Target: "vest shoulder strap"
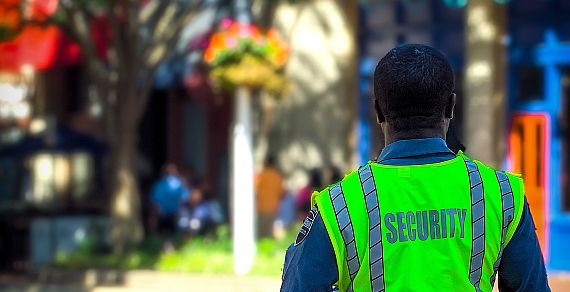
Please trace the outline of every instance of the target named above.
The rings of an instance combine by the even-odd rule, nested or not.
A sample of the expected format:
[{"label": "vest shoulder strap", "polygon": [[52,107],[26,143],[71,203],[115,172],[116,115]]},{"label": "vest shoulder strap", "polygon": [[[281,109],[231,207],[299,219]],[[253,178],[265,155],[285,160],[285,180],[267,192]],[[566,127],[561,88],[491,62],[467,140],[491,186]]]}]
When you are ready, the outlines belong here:
[{"label": "vest shoulder strap", "polygon": [[339,287],[341,291],[352,291],[352,282],[360,267],[360,263],[356,247],[355,234],[353,228],[351,217],[348,213],[347,204],[343,188],[343,184],[348,180],[359,179],[359,171],[357,170],[345,176],[342,181],[331,185],[322,191],[313,193],[311,199],[311,204],[316,205],[318,207],[334,250],[339,274],[338,282],[334,283]]},{"label": "vest shoulder strap", "polygon": [[513,236],[520,222],[524,208],[525,195],[524,190],[524,183],[522,178],[520,175],[514,174],[507,172],[499,172],[504,174],[511,188],[513,195],[513,203],[514,211],[512,215],[513,216],[513,220],[509,227],[507,232],[505,241],[505,245],[509,243]]},{"label": "vest shoulder strap", "polygon": [[470,158],[461,151],[457,153],[466,160],[471,161],[477,164],[479,168],[487,169],[494,172],[500,187],[503,209],[504,245],[508,244],[512,238],[520,222],[524,206],[524,183],[521,175],[504,171],[496,170],[486,165],[480,161]]},{"label": "vest shoulder strap", "polygon": [[[315,191],[312,193],[310,203],[311,201],[311,207],[315,206],[317,203],[317,201],[320,197],[325,196],[329,196],[329,191],[334,187],[351,176],[358,175],[358,170],[355,170],[346,175],[345,176],[341,181],[337,182],[334,183],[327,187],[323,190],[319,192]],[[370,162],[365,165],[359,168],[360,169],[369,165],[372,162]]]},{"label": "vest shoulder strap", "polygon": [[[495,191],[487,194],[486,199],[500,203],[501,216],[499,221],[497,227],[501,228],[499,252],[497,257],[492,266],[493,272],[490,278],[490,285],[493,286],[495,278],[497,272],[502,258],[503,250],[510,241],[521,219],[524,203],[524,193],[522,179],[518,176],[502,171],[496,170],[479,161],[471,159],[461,152],[457,154],[465,160],[471,186],[472,197],[473,199],[473,177],[479,177],[477,185],[482,195],[484,193],[482,184],[498,191],[498,193]],[[481,203],[483,200],[483,196],[481,196]],[[478,283],[474,286],[478,287]]]}]

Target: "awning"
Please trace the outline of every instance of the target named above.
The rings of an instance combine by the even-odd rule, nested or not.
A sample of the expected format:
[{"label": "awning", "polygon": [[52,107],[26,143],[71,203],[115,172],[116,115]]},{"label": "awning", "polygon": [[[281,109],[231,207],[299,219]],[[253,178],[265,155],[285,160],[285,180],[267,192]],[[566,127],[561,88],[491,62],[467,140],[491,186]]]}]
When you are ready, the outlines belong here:
[{"label": "awning", "polygon": [[[18,71],[25,65],[29,65],[36,70],[45,69],[56,66],[75,64],[79,62],[80,58],[80,54],[79,47],[66,37],[63,34],[57,27],[52,25],[47,27],[33,26],[26,26],[19,34],[7,41],[0,43],[0,70],[9,71]],[[21,0],[2,0],[0,7],[0,26],[6,29],[12,29],[16,30],[21,23],[22,17]],[[55,12],[58,4],[58,0],[35,0],[27,2],[23,12],[27,18],[40,22],[44,20]]]},{"label": "awning", "polygon": [[75,44],[65,36],[61,32],[56,26],[42,27],[30,26],[25,28],[18,36],[11,41],[0,43],[0,70],[14,71],[18,71],[25,65],[30,65],[36,70],[46,69],[57,66],[70,65],[79,63],[80,59],[80,51],[79,46]]},{"label": "awning", "polygon": [[27,135],[17,143],[4,148],[0,148],[0,158],[8,157],[19,158],[25,158],[42,151],[65,153],[70,153],[76,151],[86,151],[98,158],[102,157],[108,150],[107,145],[98,139],[91,135],[79,132],[58,123],[55,127],[55,131],[52,141],[48,141],[46,134],[40,135]]}]

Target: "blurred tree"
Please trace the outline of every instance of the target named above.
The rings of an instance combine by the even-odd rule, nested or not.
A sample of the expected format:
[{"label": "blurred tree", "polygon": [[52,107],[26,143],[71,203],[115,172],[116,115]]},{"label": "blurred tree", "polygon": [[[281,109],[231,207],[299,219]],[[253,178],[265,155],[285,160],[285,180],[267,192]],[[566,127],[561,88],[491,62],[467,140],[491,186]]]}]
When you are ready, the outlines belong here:
[{"label": "blurred tree", "polygon": [[[110,164],[112,231],[113,246],[116,253],[121,253],[129,246],[140,241],[143,235],[140,198],[135,175],[135,167],[138,126],[146,107],[153,84],[155,71],[160,63],[167,57],[178,40],[182,30],[198,12],[204,1],[193,0],[62,0],[54,22],[77,41],[83,54],[88,74],[90,98],[102,105],[105,125],[105,135],[110,147]],[[105,46],[101,47],[101,38]]]},{"label": "blurred tree", "polygon": [[[58,11],[51,20],[77,41],[81,48],[88,73],[90,99],[102,104],[106,138],[110,146],[111,210],[113,225],[112,235],[115,252],[120,253],[128,246],[139,241],[142,237],[142,231],[140,197],[135,178],[134,164],[136,158],[137,130],[153,85],[154,73],[162,61],[166,59],[179,39],[182,29],[191,22],[203,6],[215,3],[240,5],[240,1],[184,0],[61,0]],[[242,1],[247,7],[241,5],[242,9],[249,9],[250,1]],[[272,15],[268,14],[264,19],[270,19]],[[278,1],[263,1],[270,4]],[[243,14],[235,11],[238,17]],[[105,45],[101,48],[101,39]]]},{"label": "blurred tree", "polygon": [[[253,19],[259,28],[263,30],[267,30],[271,28],[273,24],[275,13],[280,4],[299,4],[309,2],[313,2],[308,0],[275,0],[271,1],[263,0],[251,0],[252,4],[254,7]],[[355,2],[353,1],[347,1],[350,2]]]},{"label": "blurred tree", "polygon": [[478,1],[468,1],[466,9],[465,26],[465,80],[464,84],[465,102],[465,123],[464,130],[466,141],[466,148],[469,154],[490,165],[500,168],[505,151],[505,140],[506,88],[506,68],[507,52],[505,40],[506,30],[506,17],[507,7],[492,0],[482,0]]},{"label": "blurred tree", "polygon": [[[0,35],[4,37],[10,36],[26,25],[56,25],[77,42],[80,47],[87,72],[89,101],[101,105],[104,131],[110,150],[110,162],[108,174],[111,182],[111,208],[113,249],[118,255],[128,247],[140,241],[143,235],[140,197],[135,175],[135,162],[137,150],[138,126],[146,107],[153,84],[156,69],[173,51],[182,31],[206,5],[216,4],[221,1],[189,0],[42,0],[2,0],[2,9],[11,13],[18,9],[19,15],[11,32],[4,26],[0,27]],[[56,10],[41,17],[28,17],[37,12],[37,7]]]}]

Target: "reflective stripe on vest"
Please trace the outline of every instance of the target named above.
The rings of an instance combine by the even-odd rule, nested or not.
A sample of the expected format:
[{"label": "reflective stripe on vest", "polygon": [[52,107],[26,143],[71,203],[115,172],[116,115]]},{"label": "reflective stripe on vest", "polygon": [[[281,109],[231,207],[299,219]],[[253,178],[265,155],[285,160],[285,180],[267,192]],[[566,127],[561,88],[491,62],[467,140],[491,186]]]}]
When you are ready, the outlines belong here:
[{"label": "reflective stripe on vest", "polygon": [[468,171],[469,180],[470,184],[472,221],[472,248],[471,252],[469,276],[470,283],[474,286],[476,291],[480,291],[479,285],[481,280],[483,262],[485,247],[485,214],[484,191],[482,178],[476,163],[464,158],[465,163]]},{"label": "reflective stripe on vest", "polygon": [[384,291],[385,287],[384,278],[384,268],[382,242],[381,217],[376,188],[376,186],[370,165],[359,169],[359,177],[365,199],[369,221],[369,252],[370,276],[372,291]]},{"label": "reflective stripe on vest", "polygon": [[347,291],[352,291],[352,282],[360,267],[353,227],[350,218],[343,191],[340,183],[330,188],[330,197],[337,220],[339,229],[341,232],[345,247],[346,247],[346,258],[348,265],[351,280],[351,284]]},{"label": "reflective stripe on vest", "polygon": [[508,227],[514,218],[514,198],[512,188],[510,184],[509,180],[506,174],[499,171],[495,171],[496,176],[500,187],[501,193],[502,215],[502,227],[501,244],[497,260],[496,261],[493,266],[494,272],[490,280],[493,286],[495,281],[495,276],[498,270],[502,256],[505,245],[505,241]]}]

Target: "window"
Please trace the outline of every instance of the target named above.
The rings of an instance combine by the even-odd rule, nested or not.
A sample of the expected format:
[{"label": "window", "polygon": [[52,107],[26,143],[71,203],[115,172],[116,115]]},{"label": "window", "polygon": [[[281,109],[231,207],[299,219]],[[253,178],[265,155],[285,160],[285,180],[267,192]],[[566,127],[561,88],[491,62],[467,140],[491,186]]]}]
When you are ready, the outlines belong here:
[{"label": "window", "polygon": [[52,208],[60,206],[72,201],[78,202],[88,197],[92,189],[94,178],[94,165],[92,157],[87,152],[61,153],[53,153],[43,152],[32,156],[29,160],[29,179],[27,185],[24,186],[24,195],[26,202],[39,207],[48,208]]},{"label": "window", "polygon": [[0,159],[0,204],[8,206],[12,202],[17,201],[20,199],[18,195],[20,192],[19,186],[21,181],[20,179],[21,169],[19,166],[19,162],[16,158],[10,157],[4,157]]}]

